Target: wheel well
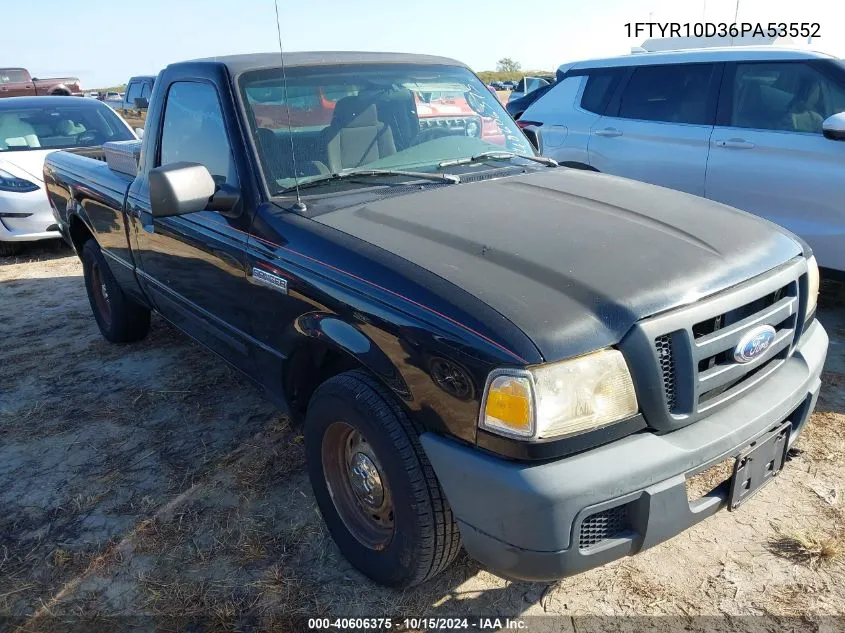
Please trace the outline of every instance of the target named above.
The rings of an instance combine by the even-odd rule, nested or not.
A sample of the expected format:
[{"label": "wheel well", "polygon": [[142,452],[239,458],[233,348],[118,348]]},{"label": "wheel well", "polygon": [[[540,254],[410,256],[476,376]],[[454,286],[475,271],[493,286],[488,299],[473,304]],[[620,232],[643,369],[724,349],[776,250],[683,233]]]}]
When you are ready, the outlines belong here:
[{"label": "wheel well", "polygon": [[322,344],[309,341],[298,348],[288,359],[286,365],[284,388],[286,399],[290,406],[291,411],[296,417],[301,419],[304,415],[312,395],[319,385],[335,375],[354,369],[367,369],[359,361],[350,355]]},{"label": "wheel well", "polygon": [[82,255],[82,252],[85,242],[93,238],[93,235],[85,223],[76,215],[72,215],[69,224],[69,235],[77,254],[81,259]]}]

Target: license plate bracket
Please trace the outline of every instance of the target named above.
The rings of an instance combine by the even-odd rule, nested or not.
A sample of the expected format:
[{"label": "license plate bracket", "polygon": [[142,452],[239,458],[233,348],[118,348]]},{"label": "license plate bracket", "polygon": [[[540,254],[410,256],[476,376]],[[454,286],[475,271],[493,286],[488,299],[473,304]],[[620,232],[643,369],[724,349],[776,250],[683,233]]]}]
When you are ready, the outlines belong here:
[{"label": "license plate bracket", "polygon": [[765,485],[771,481],[782,470],[786,457],[789,437],[791,430],[791,423],[787,420],[779,427],[744,450],[737,456],[731,480],[728,502],[728,510],[735,510],[748,500]]}]

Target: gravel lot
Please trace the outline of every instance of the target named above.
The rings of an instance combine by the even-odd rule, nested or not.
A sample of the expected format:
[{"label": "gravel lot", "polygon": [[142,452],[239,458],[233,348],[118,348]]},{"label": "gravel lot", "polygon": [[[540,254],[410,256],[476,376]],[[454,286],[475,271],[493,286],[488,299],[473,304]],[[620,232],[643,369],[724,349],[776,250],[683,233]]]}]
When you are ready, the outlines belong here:
[{"label": "gravel lot", "polygon": [[[736,513],[719,513],[678,537],[639,555],[551,585],[508,582],[482,570],[464,555],[447,574],[405,593],[376,587],[350,567],[334,547],[318,515],[303,465],[302,439],[249,382],[155,316],[149,338],[136,345],[118,347],[103,341],[91,316],[78,260],[64,247],[51,245],[0,261],[0,438],[0,632],[8,622],[26,631],[67,630],[77,616],[134,616],[132,630],[186,630],[167,617],[203,618],[205,630],[290,630],[290,615],[662,615],[766,615],[770,618],[845,614],[845,344],[845,304],[831,291],[823,299],[820,315],[832,338],[819,407],[782,476]],[[570,617],[530,620],[535,630],[573,630]],[[754,620],[726,619],[729,630],[748,630]]]}]

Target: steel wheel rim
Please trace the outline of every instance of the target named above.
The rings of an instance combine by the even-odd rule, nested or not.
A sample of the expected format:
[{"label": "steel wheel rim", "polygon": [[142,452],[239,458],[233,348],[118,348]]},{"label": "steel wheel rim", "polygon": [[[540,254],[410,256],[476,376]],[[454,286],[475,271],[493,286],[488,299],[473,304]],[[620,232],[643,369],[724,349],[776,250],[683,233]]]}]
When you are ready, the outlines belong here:
[{"label": "steel wheel rim", "polygon": [[377,551],[385,549],[392,539],[395,527],[394,518],[395,513],[391,492],[382,467],[372,447],[358,430],[344,422],[334,422],[326,429],[321,448],[324,476],[330,496],[341,519],[351,534],[365,547]]},{"label": "steel wheel rim", "polygon": [[97,309],[101,317],[107,326],[111,326],[111,307],[108,292],[101,269],[99,264],[95,262],[92,266],[91,277],[92,291]]}]

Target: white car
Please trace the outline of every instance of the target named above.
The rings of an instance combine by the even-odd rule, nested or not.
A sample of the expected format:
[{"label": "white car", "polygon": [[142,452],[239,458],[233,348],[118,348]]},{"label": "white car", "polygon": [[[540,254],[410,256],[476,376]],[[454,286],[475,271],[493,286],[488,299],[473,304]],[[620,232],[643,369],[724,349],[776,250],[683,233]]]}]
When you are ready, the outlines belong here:
[{"label": "white car", "polygon": [[845,177],[845,62],[825,54],[774,47],[737,47],[634,54],[614,58],[579,62],[559,68],[559,82],[521,113],[520,124],[535,131],[541,153],[565,165],[631,178],[705,197],[759,215],[789,229],[809,243],[820,265],[833,277],[845,276]]},{"label": "white car", "polygon": [[25,243],[46,239],[60,238],[44,187],[43,168],[45,156],[53,150],[97,146],[108,141],[131,140],[137,138],[130,127],[110,108],[99,100],[68,97],[43,96],[39,97],[16,97],[0,99],[0,256],[13,255],[20,251]]}]

